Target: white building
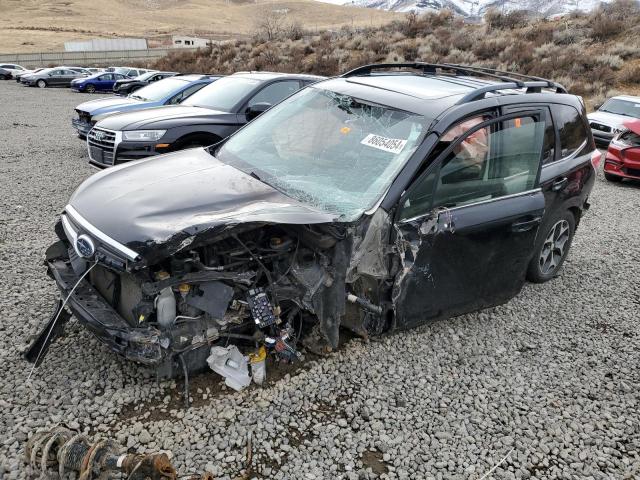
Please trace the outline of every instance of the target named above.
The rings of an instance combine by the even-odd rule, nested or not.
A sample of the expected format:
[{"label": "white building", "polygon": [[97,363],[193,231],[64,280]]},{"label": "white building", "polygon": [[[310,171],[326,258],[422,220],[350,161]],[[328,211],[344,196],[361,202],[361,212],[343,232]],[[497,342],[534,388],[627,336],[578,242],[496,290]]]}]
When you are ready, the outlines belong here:
[{"label": "white building", "polygon": [[65,51],[70,52],[97,51],[122,50],[147,50],[147,43],[146,39],[136,38],[116,38],[114,39],[93,39],[89,40],[65,42]]},{"label": "white building", "polygon": [[196,37],[184,36],[172,36],[172,47],[177,48],[201,48],[208,47],[211,43],[210,39]]}]

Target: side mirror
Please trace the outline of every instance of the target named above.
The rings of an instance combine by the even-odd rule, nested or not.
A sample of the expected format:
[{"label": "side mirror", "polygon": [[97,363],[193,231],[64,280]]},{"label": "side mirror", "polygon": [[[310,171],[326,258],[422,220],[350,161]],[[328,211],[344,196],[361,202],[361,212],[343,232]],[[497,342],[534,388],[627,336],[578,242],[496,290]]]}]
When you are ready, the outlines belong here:
[{"label": "side mirror", "polygon": [[594,105],[594,110],[599,110],[602,106],[604,104],[599,103],[601,104],[598,104]]},{"label": "side mirror", "polygon": [[246,109],[245,114],[248,121],[252,120],[269,109],[272,105],[266,102],[257,103],[252,105]]}]

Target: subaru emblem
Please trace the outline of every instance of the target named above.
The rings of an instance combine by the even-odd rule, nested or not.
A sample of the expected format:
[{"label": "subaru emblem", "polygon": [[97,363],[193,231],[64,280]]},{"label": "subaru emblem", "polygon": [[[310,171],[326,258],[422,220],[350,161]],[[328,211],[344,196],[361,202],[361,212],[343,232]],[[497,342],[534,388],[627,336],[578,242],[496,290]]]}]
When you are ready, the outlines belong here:
[{"label": "subaru emblem", "polygon": [[75,249],[79,256],[86,258],[90,258],[94,255],[95,251],[95,246],[91,238],[86,235],[80,235],[76,240],[75,245]]}]

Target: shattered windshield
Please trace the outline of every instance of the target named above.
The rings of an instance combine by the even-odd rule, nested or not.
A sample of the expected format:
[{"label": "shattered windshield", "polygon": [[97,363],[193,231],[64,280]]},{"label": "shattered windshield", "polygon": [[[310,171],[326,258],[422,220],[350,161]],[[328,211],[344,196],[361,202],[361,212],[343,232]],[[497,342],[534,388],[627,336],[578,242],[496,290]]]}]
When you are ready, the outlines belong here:
[{"label": "shattered windshield", "polygon": [[233,136],[214,153],[219,160],[257,177],[289,196],[335,215],[345,221],[352,221],[376,204],[424,136],[426,120],[423,116],[360,100],[353,97],[318,88],[307,88],[262,115]]}]

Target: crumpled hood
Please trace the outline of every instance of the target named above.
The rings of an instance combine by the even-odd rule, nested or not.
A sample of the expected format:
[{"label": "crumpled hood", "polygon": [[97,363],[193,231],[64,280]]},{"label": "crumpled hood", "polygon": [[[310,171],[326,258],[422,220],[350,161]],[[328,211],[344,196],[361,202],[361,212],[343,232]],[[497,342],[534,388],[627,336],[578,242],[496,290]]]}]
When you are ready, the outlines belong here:
[{"label": "crumpled hood", "polygon": [[109,97],[101,98],[82,103],[75,108],[75,109],[87,112],[92,116],[110,112],[116,110],[121,107],[125,107],[135,105],[142,105],[142,101],[126,97],[109,96]]},{"label": "crumpled hood", "polygon": [[588,114],[588,120],[597,122],[608,126],[622,128],[625,121],[629,120],[628,116],[619,115],[606,112],[597,111],[592,113]]},{"label": "crumpled hood", "polygon": [[[212,123],[218,121],[224,122],[232,117],[234,124],[236,120],[236,115],[224,112],[199,107],[175,105],[170,105],[133,111],[105,118],[101,121],[99,126],[106,129],[119,131],[126,130],[136,130],[146,128],[169,128],[175,125],[175,119],[187,120],[191,123]],[[167,121],[169,125],[162,123]]]},{"label": "crumpled hood", "polygon": [[91,176],[74,192],[69,203],[85,220],[110,237],[134,250],[144,257],[152,250],[163,244],[175,239],[191,241],[190,238],[212,228],[255,222],[290,224],[313,224],[333,221],[334,216],[299,202],[281,193],[270,186],[235,168],[222,163],[201,147],[155,157],[110,168]]},{"label": "crumpled hood", "polygon": [[627,120],[623,123],[624,127],[625,127],[634,133],[640,135],[640,119],[634,119],[630,120]]}]

